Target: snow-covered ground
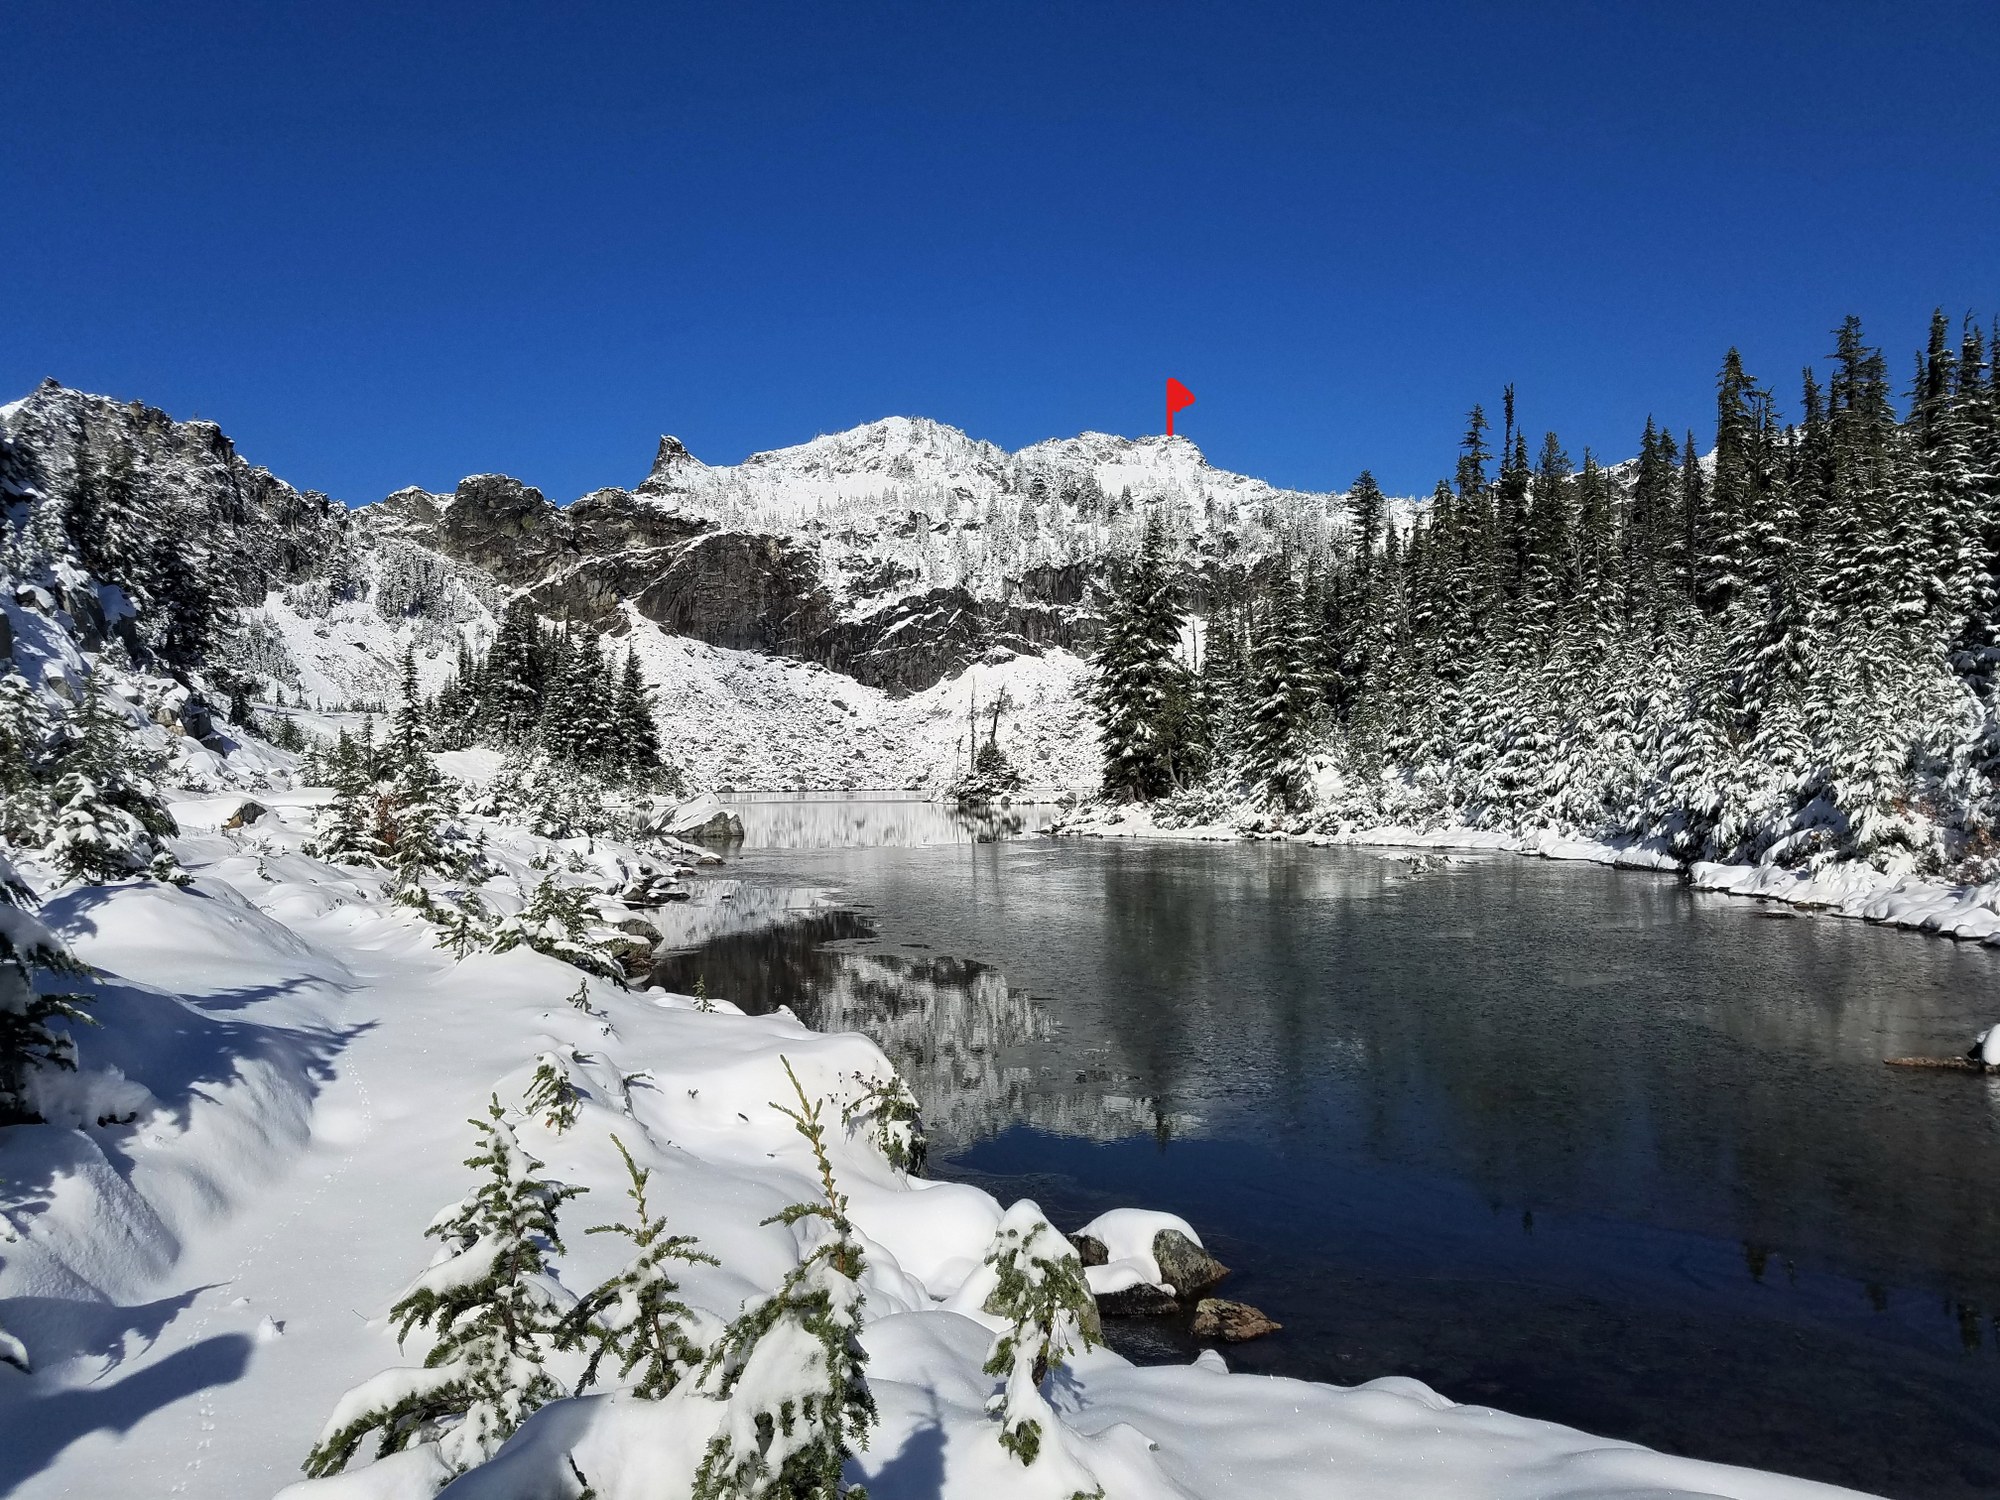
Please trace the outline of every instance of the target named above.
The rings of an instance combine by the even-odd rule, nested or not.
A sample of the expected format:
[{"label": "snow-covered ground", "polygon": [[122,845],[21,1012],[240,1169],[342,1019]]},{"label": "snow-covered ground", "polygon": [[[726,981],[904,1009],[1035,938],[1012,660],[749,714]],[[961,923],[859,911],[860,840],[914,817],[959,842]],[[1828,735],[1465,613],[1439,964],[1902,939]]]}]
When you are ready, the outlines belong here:
[{"label": "snow-covered ground", "polygon": [[978,664],[919,693],[899,698],[813,664],[707,645],[687,637],[669,635],[634,614],[630,636],[655,695],[665,755],[686,772],[692,785],[743,789],[940,788],[965,768],[970,710],[978,708],[980,738],[989,734],[993,705],[1005,695],[999,740],[1033,787],[1059,789],[1085,786],[1099,774],[1097,737],[1081,699],[1086,663],[1063,650]]},{"label": "snow-covered ground", "polygon": [[[789,1094],[782,1059],[836,1108],[889,1066],[865,1038],[811,1033],[786,1014],[753,1019],[662,992],[627,993],[525,949],[453,960],[412,913],[388,903],[380,876],[325,865],[300,852],[318,796],[270,794],[265,818],[176,841],[193,885],[127,884],[67,891],[44,914],[98,971],[71,1120],[0,1130],[0,1174],[12,1240],[0,1247],[0,1312],[37,1358],[32,1377],[0,1367],[0,1490],[25,1497],[180,1494],[261,1500],[287,1485],[343,1390],[422,1351],[397,1351],[383,1314],[431,1256],[424,1225],[469,1188],[470,1117],[496,1095],[549,1175],[589,1192],[563,1210],[562,1284],[586,1288],[621,1262],[619,1240],[582,1231],[625,1215],[615,1135],[654,1176],[654,1206],[719,1259],[681,1277],[688,1301],[719,1319],[775,1285],[799,1260],[804,1230],[762,1221],[815,1191],[811,1158],[791,1122],[769,1107]],[[1051,1386],[1063,1452],[1112,1497],[1208,1497],[1718,1496],[1789,1500],[1842,1493],[1814,1484],[1696,1462],[1452,1402],[1395,1375],[1352,1389],[1227,1373],[1224,1356],[1144,1370],[1096,1349]],[[1054,1468],[1023,1468],[997,1444],[982,1269],[1004,1206],[977,1189],[903,1176],[864,1121],[833,1131],[832,1164],[864,1240],[868,1375],[881,1417],[853,1470],[877,1500],[1041,1500]],[[494,1466],[459,1481],[453,1496],[571,1494],[570,1459],[605,1500],[686,1494],[693,1398],[673,1409],[612,1393],[548,1408]],[[428,1449],[302,1488],[297,1498],[430,1495],[439,1474]],[[535,1057],[554,1052],[583,1098],[578,1120],[562,1131],[521,1108]],[[557,847],[493,829],[495,855],[526,872],[536,854],[616,862],[609,845]],[[694,932],[718,915],[697,907],[666,911]],[[210,829],[216,808],[188,804],[186,827]],[[1121,1261],[1146,1254],[1115,1232]]]}]

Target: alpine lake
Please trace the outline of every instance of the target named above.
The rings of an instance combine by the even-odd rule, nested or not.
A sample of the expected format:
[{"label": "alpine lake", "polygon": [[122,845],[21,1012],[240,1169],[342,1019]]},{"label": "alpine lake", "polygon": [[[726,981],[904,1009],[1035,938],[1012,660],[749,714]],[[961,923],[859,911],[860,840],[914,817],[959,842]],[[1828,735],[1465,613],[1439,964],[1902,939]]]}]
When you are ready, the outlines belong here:
[{"label": "alpine lake", "polygon": [[[1884,1067],[1887,1056],[1954,1053],[2000,1015],[2000,951],[1693,891],[1673,876],[1491,853],[1420,862],[1409,851],[1047,838],[1045,805],[979,821],[907,796],[741,795],[731,799],[747,838],[695,881],[652,979],[875,1038],[915,1089],[931,1139],[929,1173],[1036,1200],[1066,1230],[1115,1205],[1161,1208],[1185,1217],[1233,1272],[1215,1294],[1255,1304],[1285,1326],[1275,1336],[1223,1348],[1230,1368],[1351,1384],[1390,1374],[1414,1376],[1448,1396],[1686,1455],[1788,1472],[1907,1500],[2000,1494],[2000,1079]],[[1199,1350],[1185,1317],[1107,1320],[1112,1345],[1140,1362],[1190,1360]]]}]

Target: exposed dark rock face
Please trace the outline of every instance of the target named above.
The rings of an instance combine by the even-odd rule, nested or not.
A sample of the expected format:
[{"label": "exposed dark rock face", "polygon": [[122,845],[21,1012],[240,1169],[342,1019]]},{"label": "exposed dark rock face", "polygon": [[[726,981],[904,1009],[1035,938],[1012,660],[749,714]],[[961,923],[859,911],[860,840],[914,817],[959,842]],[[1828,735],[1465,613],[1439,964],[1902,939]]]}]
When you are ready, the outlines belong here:
[{"label": "exposed dark rock face", "polygon": [[[242,459],[218,426],[208,421],[176,422],[156,408],[68,390],[50,379],[14,407],[0,432],[0,495],[12,500],[31,496],[61,516],[73,540],[114,529],[123,532],[122,545],[84,559],[102,581],[133,589],[171,587],[175,594],[225,608],[260,602],[272,587],[320,575],[348,549],[349,512],[322,494],[298,491]],[[117,632],[136,650],[142,643],[80,599],[59,600],[94,644]]]},{"label": "exposed dark rock face", "polygon": [[1100,1313],[1106,1317],[1158,1317],[1175,1315],[1182,1309],[1173,1292],[1164,1288],[1143,1283],[1120,1291],[1100,1294],[1096,1299]]},{"label": "exposed dark rock face", "polygon": [[672,632],[693,636],[715,645],[827,660],[821,645],[835,619],[832,602],[821,586],[812,557],[785,538],[727,531],[699,538],[667,557],[651,582],[633,597],[640,612]]}]

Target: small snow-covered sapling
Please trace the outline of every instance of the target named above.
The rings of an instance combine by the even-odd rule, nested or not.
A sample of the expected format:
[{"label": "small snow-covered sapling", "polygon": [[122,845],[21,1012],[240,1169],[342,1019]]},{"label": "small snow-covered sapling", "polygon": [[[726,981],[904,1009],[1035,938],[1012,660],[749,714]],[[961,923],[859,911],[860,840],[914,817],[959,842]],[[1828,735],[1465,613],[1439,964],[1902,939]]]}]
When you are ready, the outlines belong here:
[{"label": "small snow-covered sapling", "polygon": [[548,1129],[561,1133],[574,1126],[579,1116],[582,1095],[571,1079],[565,1061],[555,1052],[543,1052],[536,1057],[536,1068],[525,1095],[527,1113],[540,1115]]},{"label": "small snow-covered sapling", "polygon": [[456,1474],[484,1461],[536,1410],[566,1393],[543,1361],[574,1301],[549,1275],[547,1257],[562,1249],[555,1219],[559,1205],[584,1191],[536,1177],[543,1164],[522,1150],[496,1096],[484,1121],[474,1120],[481,1146],[465,1163],[485,1174],[478,1188],[431,1223],[426,1233],[444,1244],[434,1263],[389,1311],[401,1344],[418,1327],[434,1332],[436,1341],[421,1369],[392,1368],[344,1394],[302,1467],[319,1478],[343,1469],[369,1434],[379,1434],[378,1458],[424,1440],[438,1440],[440,1455]]},{"label": "small snow-covered sapling", "polygon": [[865,1354],[859,1343],[862,1255],[827,1153],[820,1101],[808,1099],[787,1058],[782,1060],[798,1099],[798,1109],[774,1103],[811,1145],[821,1181],[822,1199],[792,1205],[765,1223],[816,1222],[823,1227],[820,1240],[773,1294],[747,1307],[719,1338],[700,1371],[701,1391],[730,1406],[697,1471],[693,1500],[864,1500],[861,1486],[842,1487],[844,1463],[865,1441],[877,1414],[864,1377]]},{"label": "small snow-covered sapling", "polygon": [[640,1372],[632,1393],[649,1400],[659,1400],[701,1365],[707,1351],[703,1316],[677,1298],[678,1284],[666,1271],[670,1263],[718,1265],[713,1257],[695,1248],[695,1237],[668,1235],[665,1218],[652,1213],[646,1198],[651,1171],[638,1166],[621,1139],[611,1136],[627,1168],[633,1205],[632,1223],[593,1226],[587,1233],[622,1235],[632,1241],[636,1252],[623,1270],[582,1297],[558,1331],[558,1346],[571,1349],[588,1343],[591,1351],[577,1390],[587,1389],[595,1382],[601,1364],[608,1356],[617,1362],[620,1380]]},{"label": "small snow-covered sapling", "polygon": [[903,1078],[892,1072],[886,1080],[857,1072],[853,1076],[859,1090],[858,1096],[842,1105],[842,1123],[850,1128],[858,1121],[873,1118],[875,1143],[891,1166],[908,1174],[921,1174],[927,1161],[928,1139],[923,1127],[919,1103]]},{"label": "small snow-covered sapling", "polygon": [[613,945],[622,935],[598,921],[592,894],[583,888],[564,885],[546,874],[536,887],[523,911],[502,921],[493,933],[492,950],[503,953],[522,945],[622,985],[623,975]]},{"label": "small snow-covered sapling", "polygon": [[1078,1253],[1033,1203],[1023,1200],[1004,1215],[985,1263],[994,1270],[999,1283],[986,1301],[986,1311],[1009,1322],[997,1337],[984,1366],[986,1374],[1006,1379],[1006,1387],[992,1398],[991,1409],[1001,1417],[1000,1444],[1024,1465],[1033,1467],[1043,1452],[1046,1427],[1057,1419],[1041,1389],[1050,1375],[1062,1367],[1069,1353],[1094,1345],[1095,1306]]}]

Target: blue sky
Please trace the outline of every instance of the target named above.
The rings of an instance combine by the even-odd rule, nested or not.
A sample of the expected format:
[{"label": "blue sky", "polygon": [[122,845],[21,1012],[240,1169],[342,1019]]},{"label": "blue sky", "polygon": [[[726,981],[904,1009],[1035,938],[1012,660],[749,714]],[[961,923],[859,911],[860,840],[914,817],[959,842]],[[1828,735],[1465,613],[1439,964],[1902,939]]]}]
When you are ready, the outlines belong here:
[{"label": "blue sky", "polygon": [[1424,490],[1448,469],[1465,410],[1515,381],[1526,424],[1611,457],[1629,453],[1646,416],[1706,428],[1716,366],[1732,342],[1787,403],[1843,314],[1860,313],[1900,375],[1932,309],[2000,311],[2000,7],[1989,3],[1672,4],[1012,5],[156,5],[17,1],[7,12],[8,106],[0,114],[0,393],[18,395],[43,376],[219,421],[254,462],[355,503],[489,469],[514,473],[560,499],[642,477],[662,430],[718,463],[895,412],[929,415],[1010,447],[1086,429],[1158,432],[1169,374],[1200,398],[1176,423],[1218,464],[1302,487],[1342,487],[1367,465],[1394,491]]}]

